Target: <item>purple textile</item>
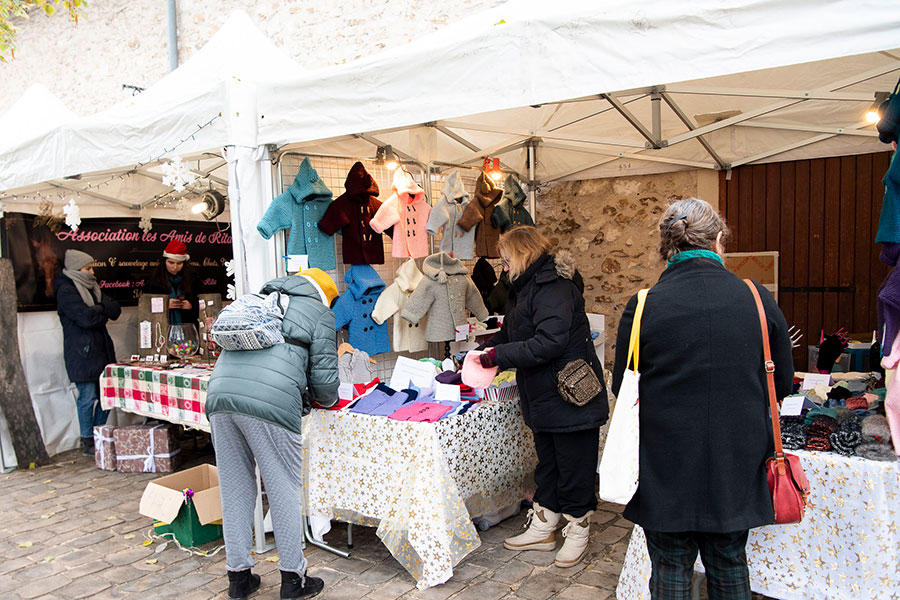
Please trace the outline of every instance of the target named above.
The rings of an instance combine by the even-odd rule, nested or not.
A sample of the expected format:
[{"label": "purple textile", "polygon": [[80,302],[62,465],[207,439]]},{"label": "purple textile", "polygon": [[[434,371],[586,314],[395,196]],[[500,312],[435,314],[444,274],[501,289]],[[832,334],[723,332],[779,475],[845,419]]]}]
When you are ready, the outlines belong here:
[{"label": "purple textile", "polygon": [[454,371],[444,371],[436,376],[435,380],[441,383],[448,384],[460,385],[462,382],[462,374]]},{"label": "purple textile", "polygon": [[[877,332],[882,349],[882,356],[889,354],[900,325],[900,271],[895,266],[886,276],[879,290],[877,298],[878,328]],[[885,244],[881,254],[881,261],[889,265],[896,265],[898,256],[900,252],[900,244]]]},{"label": "purple textile", "polygon": [[374,390],[367,395],[358,399],[356,403],[349,409],[350,412],[380,416],[389,416],[406,403],[408,399],[407,394],[393,390],[393,389],[383,384],[379,384]]}]

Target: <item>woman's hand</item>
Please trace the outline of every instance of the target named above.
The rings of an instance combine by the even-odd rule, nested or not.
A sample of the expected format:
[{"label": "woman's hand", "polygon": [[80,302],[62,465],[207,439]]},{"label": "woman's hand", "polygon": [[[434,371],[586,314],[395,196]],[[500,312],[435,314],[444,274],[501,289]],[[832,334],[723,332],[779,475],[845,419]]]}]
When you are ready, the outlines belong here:
[{"label": "woman's hand", "polygon": [[184,309],[186,301],[181,299],[173,298],[169,300],[169,305],[168,305],[170,309]]},{"label": "woman's hand", "polygon": [[187,300],[185,299],[180,302],[182,303],[181,308],[184,310],[189,310],[192,308],[192,304]]},{"label": "woman's hand", "polygon": [[487,369],[492,368],[496,366],[495,353],[495,349],[492,347],[485,349],[485,352],[478,357],[482,367]]}]

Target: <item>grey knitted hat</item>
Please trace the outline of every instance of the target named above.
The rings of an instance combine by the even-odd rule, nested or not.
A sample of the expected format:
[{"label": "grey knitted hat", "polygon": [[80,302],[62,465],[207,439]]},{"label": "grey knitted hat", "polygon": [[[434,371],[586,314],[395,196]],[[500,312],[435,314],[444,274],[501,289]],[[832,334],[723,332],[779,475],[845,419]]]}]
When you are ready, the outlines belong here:
[{"label": "grey knitted hat", "polygon": [[66,269],[76,271],[95,262],[94,258],[85,252],[73,249],[67,249],[65,255],[64,263]]}]

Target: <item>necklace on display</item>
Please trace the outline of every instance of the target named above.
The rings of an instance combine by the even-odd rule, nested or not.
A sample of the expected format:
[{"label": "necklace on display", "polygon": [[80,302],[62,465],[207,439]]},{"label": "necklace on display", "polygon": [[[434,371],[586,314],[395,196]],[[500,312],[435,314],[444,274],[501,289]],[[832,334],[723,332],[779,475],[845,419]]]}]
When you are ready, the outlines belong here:
[{"label": "necklace on display", "polygon": [[160,322],[157,321],[156,326],[156,331],[157,337],[156,342],[156,353],[160,353],[166,341],[164,336],[162,334],[162,330]]}]

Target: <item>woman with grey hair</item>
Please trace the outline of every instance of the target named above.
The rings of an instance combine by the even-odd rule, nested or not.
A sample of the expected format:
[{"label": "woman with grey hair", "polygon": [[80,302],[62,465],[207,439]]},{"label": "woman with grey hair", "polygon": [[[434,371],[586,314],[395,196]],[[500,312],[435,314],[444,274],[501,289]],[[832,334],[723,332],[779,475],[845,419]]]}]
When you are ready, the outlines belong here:
[{"label": "woman with grey hair", "polygon": [[[640,419],[639,486],[623,515],[644,528],[652,566],[650,589],[652,599],[690,598],[693,567],[698,551],[705,565],[710,599],[751,599],[745,549],[749,529],[775,522],[764,466],[774,450],[769,419],[761,332],[756,303],[746,284],[725,268],[722,257],[728,230],[723,218],[706,201],[691,198],[672,202],[659,221],[660,255],[667,265],[657,283],[648,292],[640,329]],[[785,319],[769,291],[756,283],[765,308],[778,394],[782,397],[790,392],[793,374],[790,337]],[[628,342],[637,301],[632,296],[619,323],[612,390],[618,394],[626,364]]]}]

